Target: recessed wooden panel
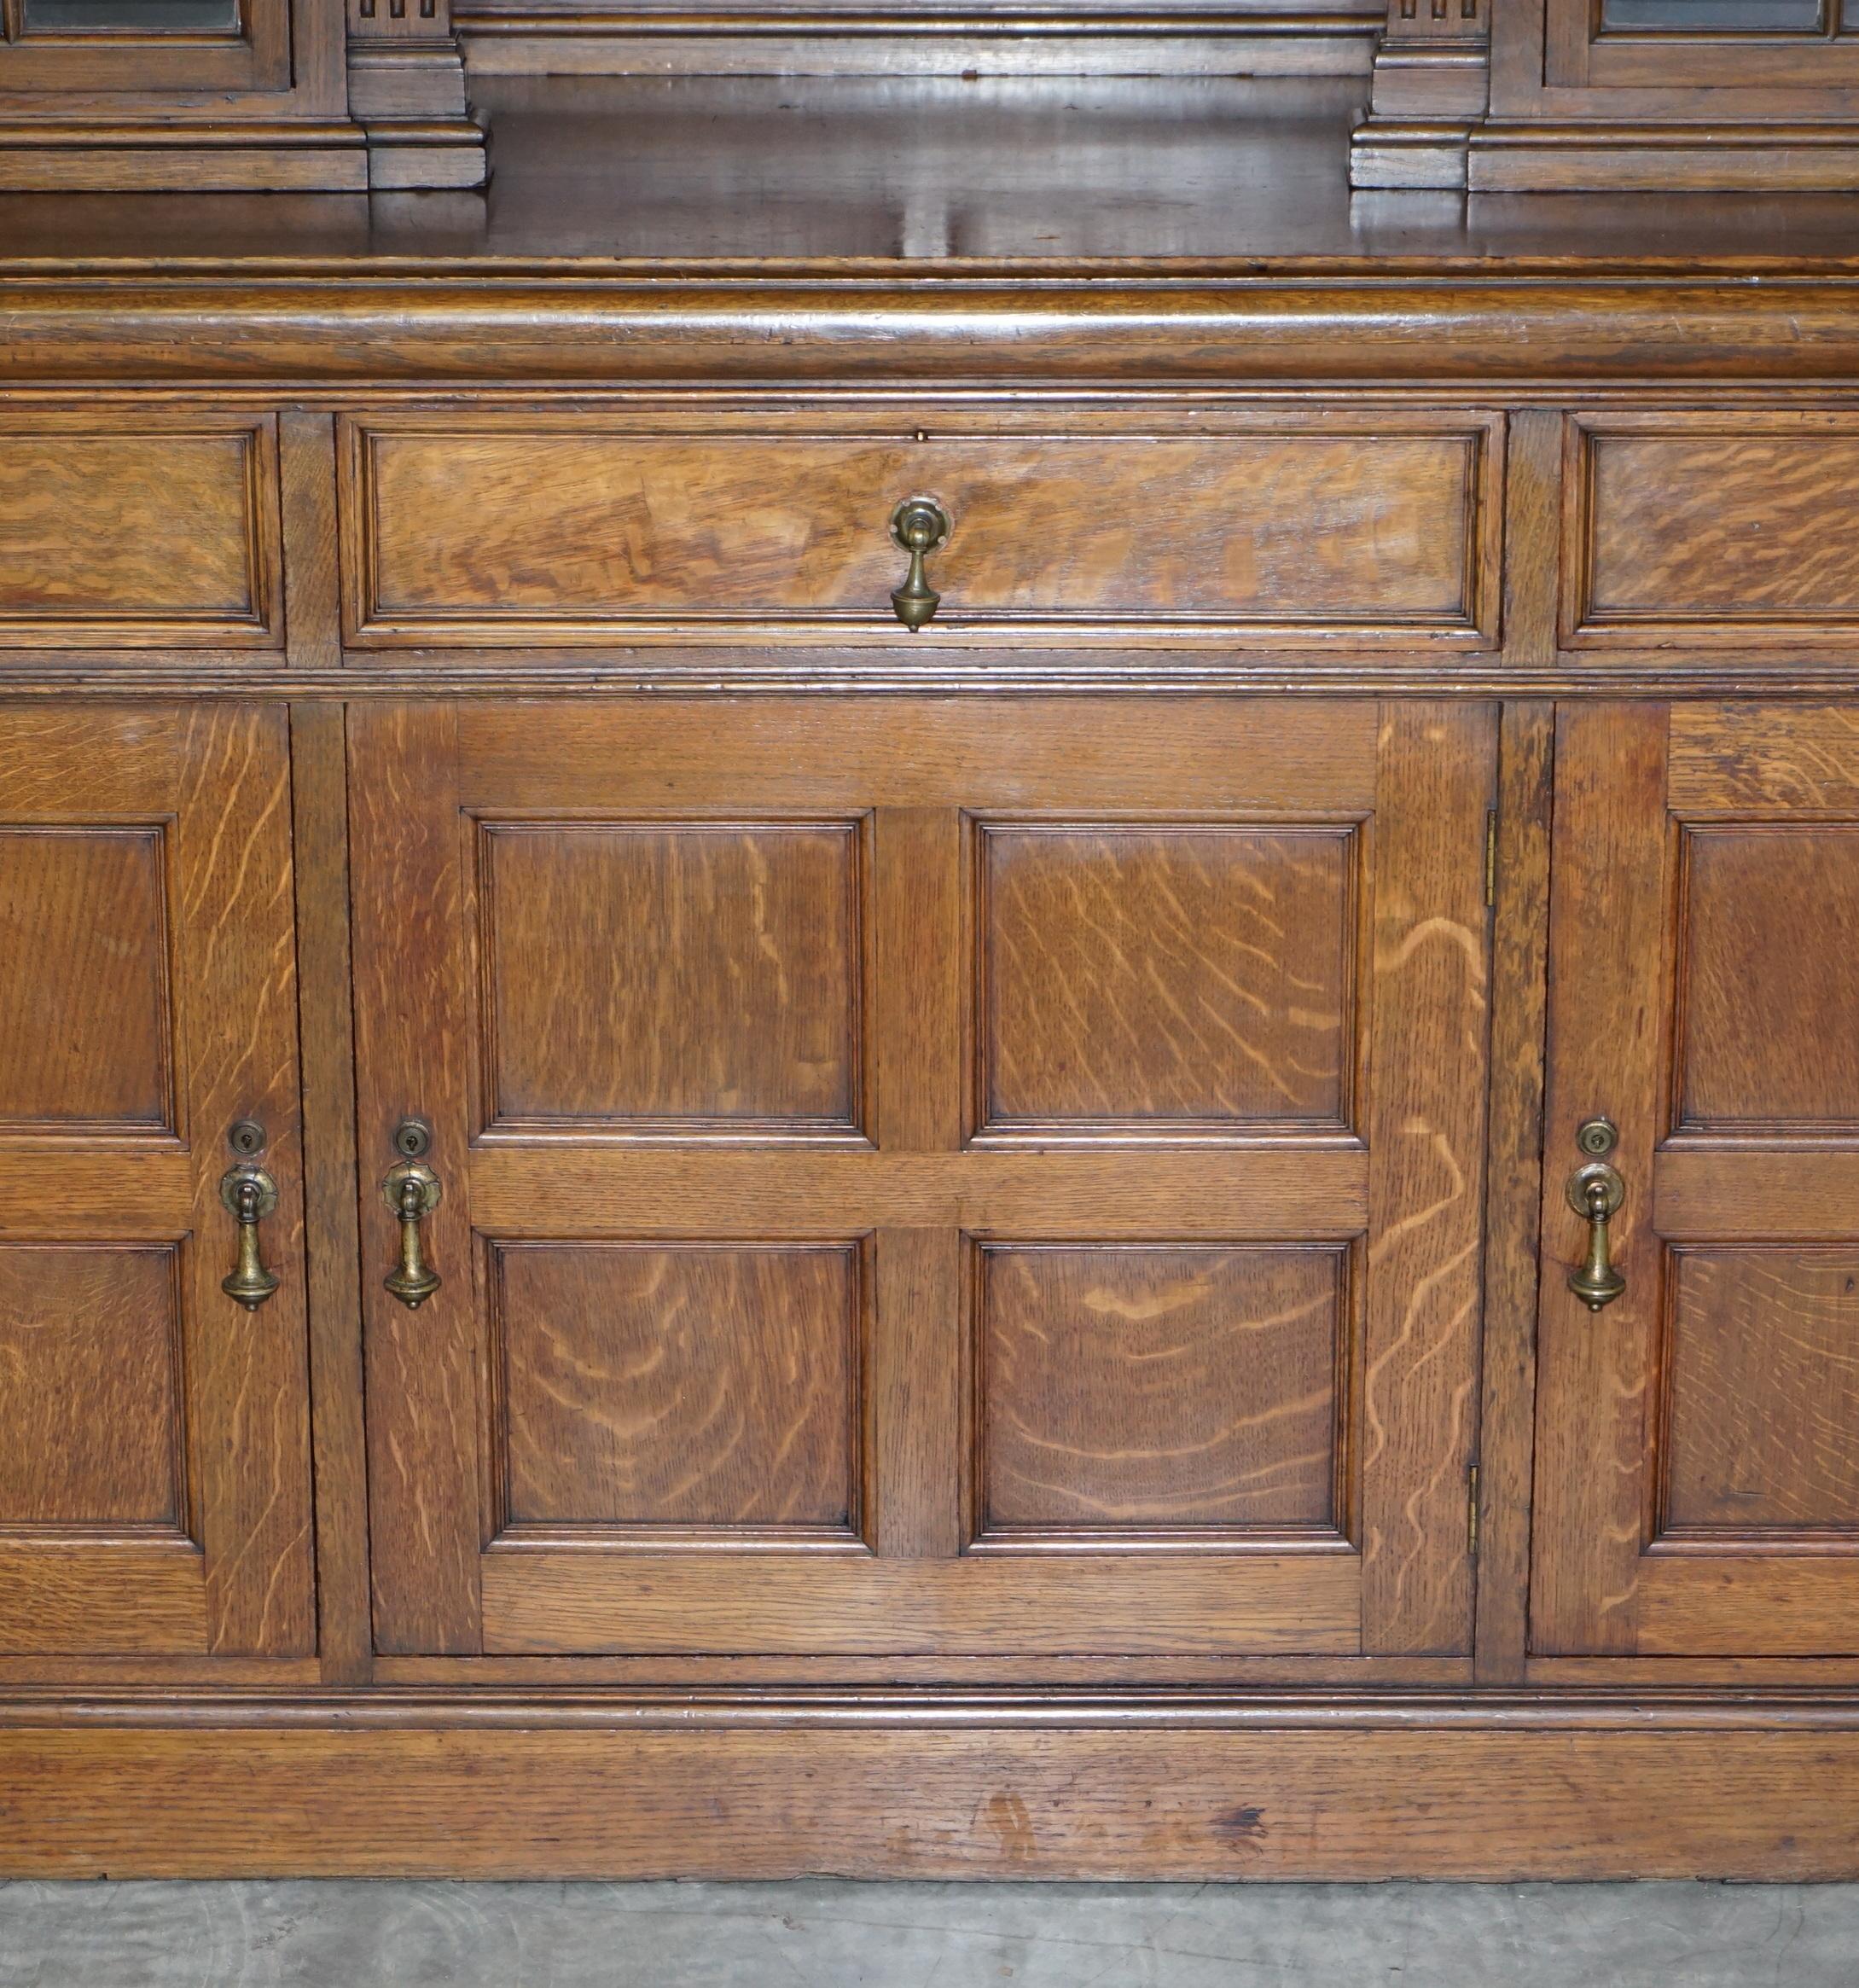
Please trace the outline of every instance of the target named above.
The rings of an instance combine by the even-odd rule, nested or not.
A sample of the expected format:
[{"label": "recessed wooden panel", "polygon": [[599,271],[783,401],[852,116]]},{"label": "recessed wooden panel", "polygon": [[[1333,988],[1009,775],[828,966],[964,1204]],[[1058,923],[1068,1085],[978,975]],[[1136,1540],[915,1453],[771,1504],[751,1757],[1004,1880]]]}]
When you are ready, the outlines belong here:
[{"label": "recessed wooden panel", "polygon": [[496,1333],[501,1348],[505,1514],[507,1524],[850,1532],[858,1521],[861,1276],[856,1247],[543,1243],[494,1247]]},{"label": "recessed wooden panel", "polygon": [[1859,1526],[1859,1247],[1686,1249],[1676,1252],[1667,1345],[1663,1528],[1667,1533],[1853,1531]]},{"label": "recessed wooden panel", "polygon": [[176,1253],[171,1247],[12,1245],[0,1245],[0,1532],[9,1529],[184,1526]]},{"label": "recessed wooden panel", "polygon": [[979,841],[979,1123],[983,1131],[1057,1125],[1215,1131],[1254,1126],[1341,1129],[1348,1122],[1353,1056],[1354,836],[1347,827],[1304,828],[1159,825],[984,827]]},{"label": "recessed wooden panel", "polygon": [[163,836],[158,828],[0,828],[0,1132],[102,1131],[156,1134],[172,1125],[171,1043]]},{"label": "recessed wooden panel", "polygon": [[857,828],[846,823],[487,824],[481,835],[479,869],[489,1032],[487,1089],[493,1126],[548,1125],[853,1131],[859,1117],[860,869]]},{"label": "recessed wooden panel", "polygon": [[1201,1529],[1223,1542],[1246,1528],[1336,1533],[1345,1255],[1339,1247],[1031,1247],[999,1244],[981,1252],[977,1396],[980,1534]]},{"label": "recessed wooden panel", "polygon": [[1758,631],[1783,640],[1843,640],[1859,622],[1859,544],[1842,525],[1859,473],[1859,425],[1846,415],[1768,414],[1746,416],[1619,416],[1578,426],[1572,433],[1565,631],[1577,643],[1677,642],[1712,647],[1746,645]]},{"label": "recessed wooden panel", "polygon": [[0,644],[218,644],[274,646],[273,605],[277,596],[276,445],[270,424],[193,416],[166,425],[109,427],[90,419],[15,417],[0,424],[6,474],[0,481]]},{"label": "recessed wooden panel", "polygon": [[1787,1130],[1859,1126],[1859,1009],[1853,963],[1859,958],[1859,827],[1803,824],[1690,828],[1685,834],[1677,1116],[1681,1126]]},{"label": "recessed wooden panel", "polygon": [[954,530],[931,564],[943,601],[934,625],[1020,640],[1043,625],[1072,642],[1083,626],[1203,625],[1225,637],[1333,631],[1389,640],[1483,639],[1493,588],[1489,422],[1387,416],[1368,430],[1326,418],[1240,417],[1214,408],[1098,416],[1072,409],[1047,425],[1025,407],[979,412],[886,406],[857,414],[762,408],[752,419],[646,410],[624,418],[485,411],[443,427],[382,414],[351,427],[346,474],[351,636],[364,647],[417,642],[569,644],[662,635],[815,633],[904,641],[888,600],[904,572],[888,522],[901,499],[924,492],[944,505]]}]

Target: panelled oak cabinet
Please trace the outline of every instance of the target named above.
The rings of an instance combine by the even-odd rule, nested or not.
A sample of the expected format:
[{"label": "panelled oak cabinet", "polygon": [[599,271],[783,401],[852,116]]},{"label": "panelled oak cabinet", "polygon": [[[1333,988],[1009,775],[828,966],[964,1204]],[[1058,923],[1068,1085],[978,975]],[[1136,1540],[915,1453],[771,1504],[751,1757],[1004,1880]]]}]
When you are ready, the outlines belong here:
[{"label": "panelled oak cabinet", "polygon": [[[35,281],[6,350],[0,567],[0,1865],[26,1873],[1859,1875],[1859,557],[1840,515],[1859,480],[1859,352],[1838,285],[1542,278],[1511,294],[1367,271],[1105,288],[946,286],[903,357],[883,283],[610,279],[557,323],[545,284],[436,299],[405,272],[259,277],[248,318],[196,277]],[[1310,337],[1288,354],[1273,316],[1296,291]]]}]

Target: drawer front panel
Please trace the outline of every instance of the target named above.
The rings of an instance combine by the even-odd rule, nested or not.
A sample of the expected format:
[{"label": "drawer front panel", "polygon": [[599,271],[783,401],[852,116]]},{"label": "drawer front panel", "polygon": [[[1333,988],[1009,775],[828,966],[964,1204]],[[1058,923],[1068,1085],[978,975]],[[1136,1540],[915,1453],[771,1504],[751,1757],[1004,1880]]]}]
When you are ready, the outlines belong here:
[{"label": "drawer front panel", "polygon": [[271,417],[191,412],[72,414],[0,413],[0,446],[7,468],[0,484],[0,646],[277,648],[281,638],[277,454]]},{"label": "drawer front panel", "polygon": [[1859,623],[1859,545],[1846,521],[1859,481],[1859,414],[1781,411],[1712,414],[1608,414],[1569,423],[1562,623],[1565,641],[1575,648],[1747,648],[1769,640],[1789,647],[1816,642],[1849,644]]},{"label": "drawer front panel", "polygon": [[958,414],[890,404],[823,412],[811,410],[384,415],[349,422],[344,457],[348,636],[357,647],[587,646],[644,640],[909,641],[889,602],[907,564],[888,529],[895,505],[917,493],[938,498],[954,521],[948,544],[929,559],[929,581],[943,596],[933,633],[980,642],[1143,639],[1481,646],[1490,639],[1499,530],[1497,416],[1375,413],[1366,421],[1173,403],[1165,410],[1032,410],[967,404]]}]

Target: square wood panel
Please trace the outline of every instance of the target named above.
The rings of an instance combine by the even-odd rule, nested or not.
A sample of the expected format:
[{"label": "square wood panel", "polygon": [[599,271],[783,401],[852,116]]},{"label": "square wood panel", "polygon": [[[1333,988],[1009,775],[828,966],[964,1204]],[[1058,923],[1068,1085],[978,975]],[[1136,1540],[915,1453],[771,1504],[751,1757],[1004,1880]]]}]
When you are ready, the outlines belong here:
[{"label": "square wood panel", "polygon": [[0,1134],[162,1134],[174,1130],[173,1064],[164,837],[159,828],[0,828]]},{"label": "square wood panel", "polygon": [[1128,1543],[1200,1535],[1205,1543],[1341,1543],[1346,1502],[1341,1488],[1347,1373],[1348,1251],[1345,1246],[1032,1245],[998,1243],[980,1249],[976,1344],[977,1530],[983,1544],[1011,1544],[1017,1535],[1059,1542],[1118,1534]]},{"label": "square wood panel", "polygon": [[1762,1132],[1859,1131],[1859,828],[1847,824],[1756,824],[1688,827],[1682,846],[1676,1120],[1680,1130]]},{"label": "square wood panel", "polygon": [[1681,1248],[1672,1252],[1665,1361],[1662,1533],[1668,1538],[1718,1537],[1727,1546],[1746,1536],[1798,1533],[1825,1543],[1829,1533],[1859,1537],[1859,1246],[1792,1247]]},{"label": "square wood panel", "polygon": [[857,1135],[863,1119],[861,1039],[863,991],[861,827],[854,822],[481,823],[478,861],[485,1026],[485,1088],[491,1131],[572,1129],[591,1134]]},{"label": "square wood panel", "polygon": [[558,1242],[492,1245],[504,1530],[572,1528],[703,1530],[750,1544],[753,1536],[837,1535],[851,1543],[862,1507],[861,1355],[863,1276],[857,1246]]},{"label": "square wood panel", "polygon": [[185,1529],[186,1509],[177,1250],[171,1246],[0,1244],[0,1530]]},{"label": "square wood panel", "polygon": [[1352,826],[995,823],[978,828],[977,1128],[984,1136],[1058,1130],[1158,1136],[1345,1132],[1351,1125],[1355,1056],[1356,837]]}]

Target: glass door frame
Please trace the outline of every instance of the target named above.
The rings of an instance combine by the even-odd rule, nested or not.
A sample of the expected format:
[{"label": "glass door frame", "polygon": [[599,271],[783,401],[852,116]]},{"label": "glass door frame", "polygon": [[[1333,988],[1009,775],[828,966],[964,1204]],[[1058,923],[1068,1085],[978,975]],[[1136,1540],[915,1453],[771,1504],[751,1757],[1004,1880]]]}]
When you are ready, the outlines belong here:
[{"label": "glass door frame", "polygon": [[1859,116],[1859,34],[1693,34],[1658,31],[1600,32],[1600,0],[1508,0],[1493,11],[1491,111],[1494,117],[1698,123],[1842,121]]},{"label": "glass door frame", "polygon": [[227,34],[169,31],[32,31],[27,19],[29,0],[0,0],[0,103],[10,100],[23,108],[52,93],[82,100],[85,107],[101,99],[142,100],[171,92],[215,96],[228,92],[264,94],[288,92],[293,85],[293,0],[239,0],[237,32]]}]

